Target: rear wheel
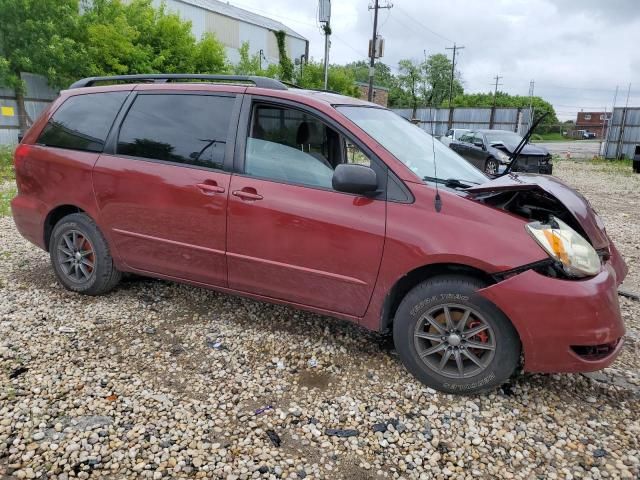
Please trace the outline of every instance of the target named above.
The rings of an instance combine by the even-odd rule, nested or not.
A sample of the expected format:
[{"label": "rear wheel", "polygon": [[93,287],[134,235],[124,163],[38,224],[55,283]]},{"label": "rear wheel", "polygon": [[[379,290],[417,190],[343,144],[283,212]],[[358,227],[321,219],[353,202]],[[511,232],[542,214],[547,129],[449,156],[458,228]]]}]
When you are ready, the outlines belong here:
[{"label": "rear wheel", "polygon": [[506,316],[493,304],[475,293],[484,285],[476,279],[462,276],[441,276],[422,283],[408,293],[399,306],[394,323],[394,343],[401,359],[408,370],[421,381],[432,388],[449,393],[476,393],[493,389],[508,380],[518,365],[521,349],[518,334]]},{"label": "rear wheel", "polygon": [[499,164],[497,160],[493,158],[490,158],[486,160],[485,165],[485,173],[489,174],[490,175],[496,175],[498,174]]},{"label": "rear wheel", "polygon": [[120,280],[121,274],[115,267],[106,240],[96,225],[90,217],[82,213],[75,213],[62,218],[53,229],[49,246],[51,262],[59,282],[68,290],[89,295],[98,295],[106,293],[115,287]]}]

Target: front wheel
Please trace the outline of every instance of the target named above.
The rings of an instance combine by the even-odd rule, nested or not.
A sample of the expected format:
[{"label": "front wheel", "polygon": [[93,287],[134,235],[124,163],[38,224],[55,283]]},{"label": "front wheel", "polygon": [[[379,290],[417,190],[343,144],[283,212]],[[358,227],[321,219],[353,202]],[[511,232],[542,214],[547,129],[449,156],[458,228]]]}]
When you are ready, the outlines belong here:
[{"label": "front wheel", "polygon": [[405,367],[423,383],[435,389],[448,393],[478,393],[496,388],[510,378],[519,363],[521,346],[518,334],[506,316],[493,304],[475,293],[485,285],[473,278],[453,275],[438,277],[421,283],[407,294],[398,308],[393,328],[395,346]]},{"label": "front wheel", "polygon": [[489,174],[490,175],[497,175],[498,173],[499,168],[499,164],[497,160],[493,158],[488,158],[485,164],[485,173]]}]

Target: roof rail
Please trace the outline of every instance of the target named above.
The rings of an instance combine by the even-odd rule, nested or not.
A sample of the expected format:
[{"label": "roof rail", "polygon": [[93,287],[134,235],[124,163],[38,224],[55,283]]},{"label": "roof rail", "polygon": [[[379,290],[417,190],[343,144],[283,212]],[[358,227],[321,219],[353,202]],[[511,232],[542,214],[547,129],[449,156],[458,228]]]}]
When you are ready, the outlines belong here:
[{"label": "roof rail", "polygon": [[257,76],[214,75],[206,74],[136,74],[134,75],[124,75],[93,77],[85,78],[77,81],[70,86],[69,89],[88,87],[92,86],[99,82],[111,82],[140,83],[144,82],[165,83],[174,81],[189,80],[200,80],[210,82],[241,82],[252,83],[257,87],[278,90],[287,90],[287,86],[281,82],[272,78]]}]

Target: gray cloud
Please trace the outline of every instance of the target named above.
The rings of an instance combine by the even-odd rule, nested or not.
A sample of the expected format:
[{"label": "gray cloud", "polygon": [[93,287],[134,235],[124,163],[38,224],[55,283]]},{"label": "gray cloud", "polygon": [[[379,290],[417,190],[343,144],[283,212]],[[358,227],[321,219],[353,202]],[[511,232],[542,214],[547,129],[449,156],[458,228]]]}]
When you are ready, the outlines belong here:
[{"label": "gray cloud", "polygon": [[[454,41],[467,47],[459,53],[457,65],[468,91],[490,91],[493,77],[497,74],[503,76],[501,89],[510,93],[527,95],[531,79],[536,81],[536,93],[553,103],[561,118],[572,118],[581,109],[611,108],[615,86],[620,85],[623,95],[619,96],[618,105],[624,104],[628,82],[633,82],[631,103],[640,105],[640,26],[639,0],[449,0],[445,2],[430,0],[393,0],[394,8],[380,12],[380,31],[387,43],[384,61],[394,68],[401,58],[422,59],[424,54],[445,53]],[[331,62],[341,63],[365,58],[372,27],[372,14],[367,10],[368,0],[333,0]],[[278,19],[310,39],[311,56],[319,60],[323,57],[323,39],[316,22],[317,2],[313,0],[230,0],[235,4]]]}]

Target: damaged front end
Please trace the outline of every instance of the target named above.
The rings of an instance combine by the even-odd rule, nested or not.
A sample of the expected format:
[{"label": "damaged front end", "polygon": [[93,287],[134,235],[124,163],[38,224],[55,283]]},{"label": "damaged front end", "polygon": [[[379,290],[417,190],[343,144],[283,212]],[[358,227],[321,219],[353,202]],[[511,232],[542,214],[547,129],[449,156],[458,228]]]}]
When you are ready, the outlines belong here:
[{"label": "damaged front end", "polygon": [[[467,194],[474,200],[528,220],[532,222],[526,227],[539,244],[550,234],[545,229],[559,233],[558,237],[563,237],[563,232],[574,231],[580,238],[567,235],[570,244],[584,242],[594,249],[602,266],[616,256],[612,263],[619,284],[627,274],[627,268],[608,236],[603,223],[586,199],[577,192],[553,177],[531,174],[512,173],[483,184],[466,189]],[[595,275],[596,271],[590,273],[588,268],[585,275],[574,269],[567,263],[569,254],[561,243],[562,238],[550,238],[551,247],[558,247],[557,255],[546,245],[540,244],[550,255],[547,260],[531,265],[526,265],[509,272],[503,272],[499,275],[508,275],[529,269],[532,269],[547,276],[562,278],[579,278]],[[590,255],[585,245],[575,247],[586,256]],[[543,230],[542,235],[535,235],[533,229]]]},{"label": "damaged front end", "polygon": [[547,259],[506,271],[494,273],[495,284],[479,290],[479,294],[499,307],[511,320],[519,334],[523,347],[526,372],[581,372],[598,370],[612,364],[623,345],[624,328],[617,297],[617,287],[626,276],[627,268],[615,246],[609,238],[599,217],[583,196],[553,177],[522,174],[510,174],[481,185],[465,189],[472,200],[528,220],[526,227],[532,238],[548,255]]}]

